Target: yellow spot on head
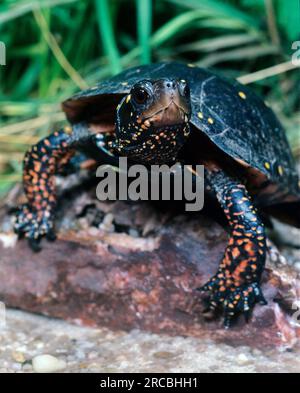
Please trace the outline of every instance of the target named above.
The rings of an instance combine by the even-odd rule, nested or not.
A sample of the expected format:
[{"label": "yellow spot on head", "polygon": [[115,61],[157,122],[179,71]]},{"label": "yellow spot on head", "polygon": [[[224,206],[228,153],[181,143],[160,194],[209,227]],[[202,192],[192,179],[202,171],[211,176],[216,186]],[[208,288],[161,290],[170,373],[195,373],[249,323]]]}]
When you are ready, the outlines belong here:
[{"label": "yellow spot on head", "polygon": [[130,101],[131,97],[130,93],[129,95],[127,95],[126,99],[126,103],[128,103]]},{"label": "yellow spot on head", "polygon": [[243,99],[246,99],[246,94],[244,92],[240,91],[239,91],[238,95]]},{"label": "yellow spot on head", "polygon": [[183,79],[181,79],[181,82],[183,83],[187,82]]},{"label": "yellow spot on head", "polygon": [[280,164],[278,167],[278,172],[281,177],[283,174],[283,168]]},{"label": "yellow spot on head", "polygon": [[198,112],[198,117],[201,119],[203,119],[203,115],[202,112]]},{"label": "yellow spot on head", "polygon": [[270,168],[271,167],[269,162],[265,162],[264,164],[265,168],[269,170]]},{"label": "yellow spot on head", "polygon": [[195,67],[197,66],[191,63],[190,63],[186,65],[189,67]]},{"label": "yellow spot on head", "polygon": [[214,120],[213,119],[209,117],[208,119],[208,123],[213,124],[214,122]]}]

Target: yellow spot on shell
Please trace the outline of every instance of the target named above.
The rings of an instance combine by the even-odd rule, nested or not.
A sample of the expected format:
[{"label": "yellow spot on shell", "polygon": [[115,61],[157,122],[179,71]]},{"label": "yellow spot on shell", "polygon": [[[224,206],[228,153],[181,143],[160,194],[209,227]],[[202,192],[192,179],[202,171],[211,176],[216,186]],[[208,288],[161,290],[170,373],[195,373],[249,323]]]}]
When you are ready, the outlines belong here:
[{"label": "yellow spot on shell", "polygon": [[64,132],[68,134],[71,134],[72,132],[72,128],[70,126],[66,126],[65,128],[64,126]]},{"label": "yellow spot on shell", "polygon": [[214,122],[214,120],[213,119],[209,117],[208,119],[208,123],[213,124]]},{"label": "yellow spot on shell", "polygon": [[126,103],[128,103],[130,101],[131,97],[130,93],[126,98]]},{"label": "yellow spot on shell", "polygon": [[198,117],[201,119],[203,119],[203,115],[202,112],[198,112]]},{"label": "yellow spot on shell", "polygon": [[127,86],[128,84],[128,82],[122,82],[121,85],[123,86]]},{"label": "yellow spot on shell", "polygon": [[191,63],[190,63],[186,65],[189,67],[195,67],[197,66]]},{"label": "yellow spot on shell", "polygon": [[264,164],[265,168],[269,170],[270,168],[271,167],[269,162],[265,162]]},{"label": "yellow spot on shell", "polygon": [[243,99],[246,99],[246,94],[244,92],[240,91],[239,91],[238,95]]},{"label": "yellow spot on shell", "polygon": [[280,164],[278,167],[278,172],[281,177],[283,174],[283,168]]}]

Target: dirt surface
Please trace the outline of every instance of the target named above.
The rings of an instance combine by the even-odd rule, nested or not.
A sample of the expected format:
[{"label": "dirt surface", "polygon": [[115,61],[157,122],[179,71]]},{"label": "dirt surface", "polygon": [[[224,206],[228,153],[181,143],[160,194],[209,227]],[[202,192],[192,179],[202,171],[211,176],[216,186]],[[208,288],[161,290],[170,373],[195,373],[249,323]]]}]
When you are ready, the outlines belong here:
[{"label": "dirt surface", "polygon": [[95,373],[104,372],[210,372],[300,372],[300,353],[299,349],[266,350],[252,349],[246,346],[233,347],[225,344],[216,344],[212,340],[180,337],[170,337],[166,335],[157,335],[134,330],[128,333],[119,331],[115,332],[105,329],[95,329],[75,326],[66,322],[42,317],[19,311],[7,310],[7,327],[0,332],[0,372],[34,372],[32,361],[37,355],[50,354],[66,365],[60,372],[91,372]]}]

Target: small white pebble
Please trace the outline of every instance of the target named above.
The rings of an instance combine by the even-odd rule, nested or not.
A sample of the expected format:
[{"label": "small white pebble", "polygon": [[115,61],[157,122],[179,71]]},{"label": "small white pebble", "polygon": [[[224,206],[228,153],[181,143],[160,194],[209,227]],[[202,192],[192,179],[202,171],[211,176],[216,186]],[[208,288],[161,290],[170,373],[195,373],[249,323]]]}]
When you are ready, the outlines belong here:
[{"label": "small white pebble", "polygon": [[261,350],[260,350],[256,348],[255,347],[252,351],[252,355],[254,356],[258,356],[257,357],[262,355],[262,354]]},{"label": "small white pebble", "polygon": [[294,267],[296,270],[300,272],[300,261],[296,261],[298,262],[295,262]]},{"label": "small white pebble", "polygon": [[37,349],[41,349],[44,348],[45,344],[41,341],[37,341],[36,343],[35,341],[35,345]]},{"label": "small white pebble", "polygon": [[240,365],[244,365],[248,364],[250,360],[249,359],[245,354],[242,353],[238,355],[237,358],[237,363]]},{"label": "small white pebble", "polygon": [[115,228],[113,224],[114,216],[112,213],[107,213],[109,214],[106,214],[102,222],[99,226],[99,229],[104,230],[106,232],[114,232]]},{"label": "small white pebble", "polygon": [[58,359],[51,355],[46,354],[42,355],[39,355],[33,358],[32,361],[32,365],[35,372],[40,373],[49,373],[58,371],[62,370],[67,367],[66,366],[66,362],[62,360]]},{"label": "small white pebble", "polygon": [[27,360],[26,359],[23,353],[22,352],[14,351],[12,354],[12,358],[18,363],[23,363]]},{"label": "small white pebble", "polygon": [[16,244],[18,238],[17,235],[13,234],[7,234],[1,233],[0,236],[0,241],[1,241],[4,248],[13,248]]},{"label": "small white pebble", "polygon": [[22,369],[22,365],[19,363],[14,363],[10,365],[10,368],[15,371],[20,371]]},{"label": "small white pebble", "polygon": [[89,353],[88,354],[87,356],[89,360],[91,360],[97,358],[99,356],[97,352],[95,351],[93,351]]}]

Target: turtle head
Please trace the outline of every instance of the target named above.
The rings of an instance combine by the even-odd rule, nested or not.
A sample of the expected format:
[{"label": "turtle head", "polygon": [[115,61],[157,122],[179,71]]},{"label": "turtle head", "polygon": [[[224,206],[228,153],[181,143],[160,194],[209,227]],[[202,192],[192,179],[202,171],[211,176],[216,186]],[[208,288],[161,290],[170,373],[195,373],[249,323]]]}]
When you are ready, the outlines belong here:
[{"label": "turtle head", "polygon": [[133,86],[129,94],[124,97],[118,106],[117,110],[116,129],[116,137],[115,148],[118,154],[129,158],[135,161],[153,163],[167,163],[175,160],[178,152],[185,142],[190,132],[189,123],[191,113],[190,90],[186,80],[165,79],[140,81]]}]

